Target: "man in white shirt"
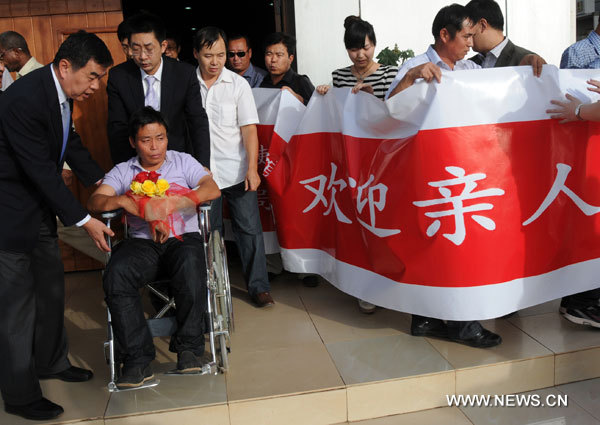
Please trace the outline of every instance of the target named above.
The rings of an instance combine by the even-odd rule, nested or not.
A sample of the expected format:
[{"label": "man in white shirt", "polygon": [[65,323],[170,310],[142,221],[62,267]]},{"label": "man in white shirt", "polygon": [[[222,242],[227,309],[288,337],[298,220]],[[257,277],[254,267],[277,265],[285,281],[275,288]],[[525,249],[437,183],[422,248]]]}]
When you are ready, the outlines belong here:
[{"label": "man in white shirt", "polygon": [[[210,168],[222,194],[227,199],[235,238],[242,262],[242,266],[249,294],[256,305],[260,307],[273,306],[274,302],[269,292],[270,288],[267,273],[263,238],[256,191],[260,183],[260,177],[257,172],[258,152],[258,141],[256,125],[259,121],[254,99],[249,85],[244,78],[224,67],[227,59],[227,38],[223,31],[214,27],[206,27],[199,30],[194,38],[194,55],[198,62],[197,74],[203,105],[208,115],[211,145],[210,150]],[[212,202],[211,215],[211,228],[222,229],[222,197]]]},{"label": "man in white shirt", "polygon": [[[473,45],[473,38],[475,31],[475,27],[465,7],[457,4],[444,7],[440,10],[434,19],[432,30],[435,41],[425,53],[407,61],[399,71],[386,96],[388,98],[413,85],[417,79],[422,78],[428,82],[435,80],[441,82],[442,69],[447,71],[473,69],[482,68],[470,60],[463,59]],[[434,318],[412,315],[411,334],[415,336],[426,336],[446,339],[474,347],[484,348],[496,346],[501,343],[502,337],[486,329],[477,321],[444,321]]]},{"label": "man in white shirt", "polygon": [[43,67],[30,53],[27,43],[22,35],[14,31],[7,31],[0,34],[0,58],[4,63],[5,67],[11,72],[16,72],[16,79],[17,79],[36,69]]},{"label": "man in white shirt", "polygon": [[434,44],[429,46],[428,50],[424,53],[408,60],[399,70],[386,95],[385,100],[413,85],[416,80],[422,78],[429,82],[434,80],[441,81],[442,69],[448,71],[474,69],[482,68],[472,61],[463,59],[473,45],[473,38],[475,29],[463,6],[452,5],[443,8],[439,11],[434,20],[432,31],[435,40]]}]

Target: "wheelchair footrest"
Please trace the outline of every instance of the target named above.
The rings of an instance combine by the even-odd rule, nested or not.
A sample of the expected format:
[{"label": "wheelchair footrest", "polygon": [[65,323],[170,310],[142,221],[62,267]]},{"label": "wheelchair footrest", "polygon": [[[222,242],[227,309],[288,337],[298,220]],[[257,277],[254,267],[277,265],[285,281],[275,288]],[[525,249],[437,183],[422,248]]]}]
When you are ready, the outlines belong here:
[{"label": "wheelchair footrest", "polygon": [[210,374],[216,374],[216,369],[217,369],[215,364],[211,362],[212,363],[203,364],[201,370],[192,372],[181,372],[176,369],[165,372],[165,375],[169,375],[190,376],[194,376]]},{"label": "wheelchair footrest", "polygon": [[173,335],[177,329],[177,325],[176,318],[172,316],[155,319],[153,318],[147,320],[148,326],[150,330],[152,337],[164,337]]},{"label": "wheelchair footrest", "polygon": [[132,391],[139,390],[145,388],[150,388],[156,386],[160,383],[160,380],[156,379],[153,379],[145,382],[141,385],[137,387],[122,389],[117,388],[115,383],[111,381],[108,385],[109,392],[119,392]]}]

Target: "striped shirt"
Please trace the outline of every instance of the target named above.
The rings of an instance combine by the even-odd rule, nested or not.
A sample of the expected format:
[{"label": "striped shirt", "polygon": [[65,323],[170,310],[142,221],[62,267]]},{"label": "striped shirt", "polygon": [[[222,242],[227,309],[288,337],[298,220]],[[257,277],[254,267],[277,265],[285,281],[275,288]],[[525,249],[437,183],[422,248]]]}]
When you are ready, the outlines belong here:
[{"label": "striped shirt", "polygon": [[[394,66],[380,65],[376,71],[365,78],[364,83],[370,84],[374,90],[374,95],[383,101],[385,95],[397,72],[398,68]],[[354,87],[358,82],[357,78],[351,71],[351,66],[338,69],[332,72],[333,84],[334,87]]]}]

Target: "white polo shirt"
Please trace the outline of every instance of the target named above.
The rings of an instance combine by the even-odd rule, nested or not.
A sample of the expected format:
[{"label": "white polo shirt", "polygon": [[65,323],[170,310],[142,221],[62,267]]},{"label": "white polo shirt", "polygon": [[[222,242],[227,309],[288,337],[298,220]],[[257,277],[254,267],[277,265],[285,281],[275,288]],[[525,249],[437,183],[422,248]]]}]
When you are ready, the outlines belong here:
[{"label": "white polo shirt", "polygon": [[259,123],[258,115],[253,95],[249,84],[243,77],[225,68],[209,89],[202,78],[199,68],[197,68],[197,75],[200,85],[202,101],[208,117],[211,143],[210,167],[214,180],[220,189],[229,187],[244,181],[248,167],[248,161],[240,127]]}]

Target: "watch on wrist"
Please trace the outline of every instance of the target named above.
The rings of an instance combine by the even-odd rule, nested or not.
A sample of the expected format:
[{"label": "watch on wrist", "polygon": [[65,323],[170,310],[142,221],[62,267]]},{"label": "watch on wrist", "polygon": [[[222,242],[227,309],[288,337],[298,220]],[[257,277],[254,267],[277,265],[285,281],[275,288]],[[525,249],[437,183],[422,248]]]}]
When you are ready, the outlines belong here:
[{"label": "watch on wrist", "polygon": [[580,114],[581,112],[581,108],[583,105],[583,103],[579,103],[575,109],[575,115],[578,120],[583,120],[583,119]]}]

